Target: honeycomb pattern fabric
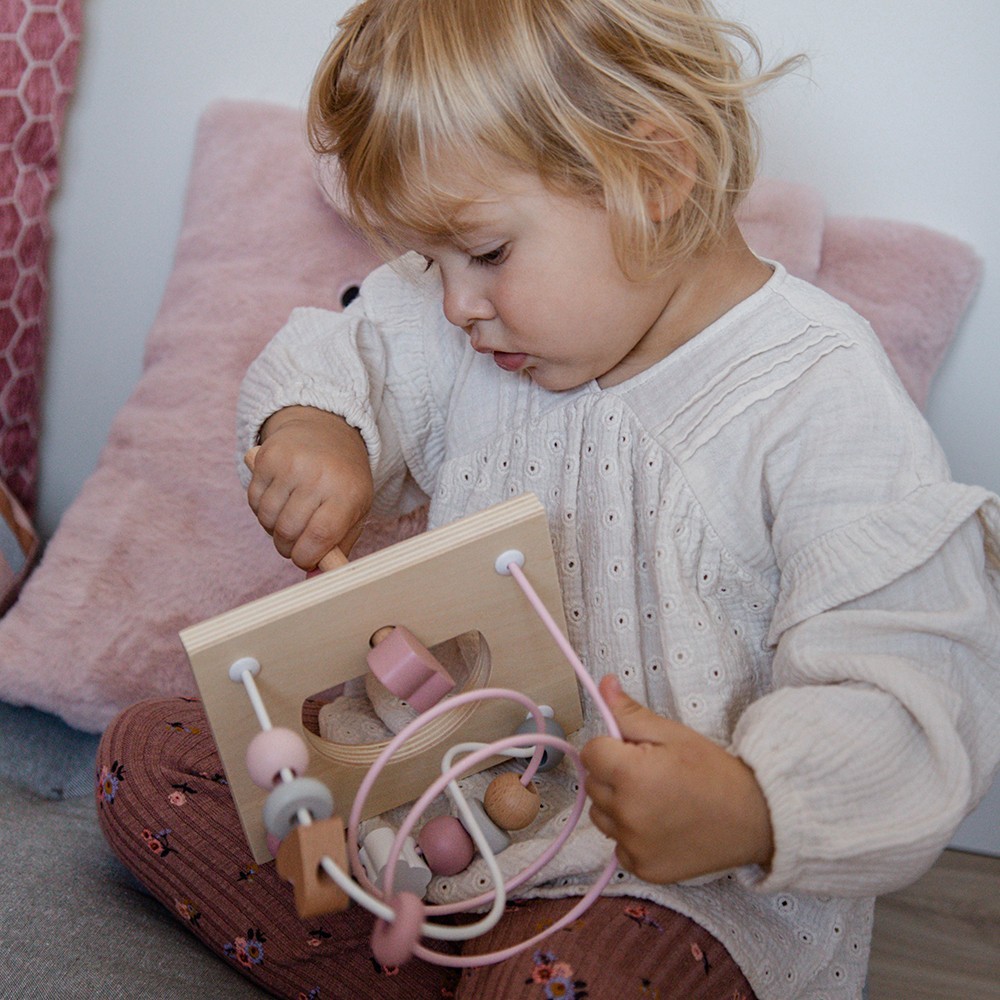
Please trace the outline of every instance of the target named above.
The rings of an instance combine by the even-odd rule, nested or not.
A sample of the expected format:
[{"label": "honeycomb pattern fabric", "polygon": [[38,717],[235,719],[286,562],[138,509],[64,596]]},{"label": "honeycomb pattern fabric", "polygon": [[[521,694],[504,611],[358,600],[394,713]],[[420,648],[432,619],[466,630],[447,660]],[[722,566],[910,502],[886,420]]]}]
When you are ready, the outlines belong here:
[{"label": "honeycomb pattern fabric", "polygon": [[36,500],[39,393],[45,345],[44,314],[47,285],[47,253],[50,231],[46,207],[57,180],[57,155],[65,110],[74,84],[82,25],[82,0],[4,0],[0,5],[0,476],[29,511]]}]

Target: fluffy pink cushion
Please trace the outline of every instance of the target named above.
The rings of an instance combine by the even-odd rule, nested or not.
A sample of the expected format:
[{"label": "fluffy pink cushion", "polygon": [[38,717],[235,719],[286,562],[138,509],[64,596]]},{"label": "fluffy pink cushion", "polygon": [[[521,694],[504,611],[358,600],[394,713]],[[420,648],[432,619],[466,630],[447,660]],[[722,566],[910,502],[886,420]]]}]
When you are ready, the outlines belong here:
[{"label": "fluffy pink cushion", "polygon": [[57,152],[65,107],[73,87],[82,21],[81,0],[4,0],[0,5],[0,476],[29,510],[35,499],[39,421],[39,391],[44,350],[43,314],[46,289],[46,260],[49,237],[47,204],[57,176]]},{"label": "fluffy pink cushion", "polygon": [[[148,342],[144,374],[114,423],[98,468],[73,503],[17,603],[0,624],[0,697],[55,712],[82,729],[101,729],[121,707],[151,695],[195,692],[177,632],[190,624],[300,579],[302,574],[278,557],[247,506],[235,473],[234,408],[238,386],[246,367],[297,304],[336,308],[345,289],[358,283],[376,261],[324,201],[316,184],[298,112],[275,106],[229,102],[212,105],[201,122],[175,267]],[[974,289],[979,265],[963,245],[914,227],[825,219],[820,199],[805,187],[763,183],[746,208],[745,226],[755,248],[869,309],[912,391],[921,397]],[[417,528],[419,517],[405,523],[380,526],[364,543],[369,549]]]}]

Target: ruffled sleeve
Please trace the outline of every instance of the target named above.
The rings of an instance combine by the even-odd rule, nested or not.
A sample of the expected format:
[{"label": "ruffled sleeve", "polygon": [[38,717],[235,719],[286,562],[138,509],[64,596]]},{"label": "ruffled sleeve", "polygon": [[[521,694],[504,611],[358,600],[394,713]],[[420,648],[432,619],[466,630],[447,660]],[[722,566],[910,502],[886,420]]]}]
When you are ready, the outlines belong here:
[{"label": "ruffled sleeve", "polygon": [[[987,489],[953,483],[940,446],[865,328],[845,322],[823,352],[809,347],[820,335],[792,337],[782,355],[789,376],[781,381],[742,362],[725,382],[733,418],[687,459],[686,473],[727,548],[768,593],[774,605],[763,646],[773,651],[768,688],[742,711],[730,735],[730,747],[754,769],[771,810],[776,848],[771,868],[751,876],[762,890],[792,889],[820,894],[868,896],[900,887],[924,872],[988,789],[1000,756],[1000,503]],[[736,460],[749,492],[712,489],[711,474],[727,471]],[[755,332],[765,347],[778,339],[773,323]],[[792,289],[800,303],[809,293]]]},{"label": "ruffled sleeve", "polygon": [[861,518],[826,532],[812,544],[797,551],[782,568],[781,594],[773,616],[769,638],[773,644],[787,630],[810,616],[878,590],[928,561],[966,520],[976,514],[984,524],[986,558],[995,570],[1000,564],[997,536],[1000,514],[996,497],[983,488],[943,482],[920,486],[900,500],[882,505]]},{"label": "ruffled sleeve", "polygon": [[907,496],[825,534],[797,552],[783,568],[781,593],[770,633],[776,646],[772,692],[750,706],[734,730],[732,748],[753,768],[771,808],[776,850],[770,872],[757,875],[761,890],[787,888],[842,895],[870,895],[892,890],[919,876],[931,864],[963,818],[986,792],[1000,757],[1000,668],[1000,500],[983,489],[939,482],[917,488]]}]

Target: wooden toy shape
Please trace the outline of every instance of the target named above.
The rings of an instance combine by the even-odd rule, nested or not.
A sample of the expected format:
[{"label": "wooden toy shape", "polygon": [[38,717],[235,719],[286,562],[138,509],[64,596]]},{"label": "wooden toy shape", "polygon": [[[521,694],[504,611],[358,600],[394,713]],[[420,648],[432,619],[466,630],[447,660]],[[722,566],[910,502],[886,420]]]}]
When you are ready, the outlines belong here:
[{"label": "wooden toy shape", "polygon": [[[562,630],[566,627],[545,511],[535,496],[526,494],[441,528],[429,531],[185,629],[181,635],[252,852],[257,862],[271,858],[261,813],[267,793],[252,782],[245,763],[246,748],[260,728],[244,690],[229,677],[230,666],[241,657],[253,657],[262,665],[256,681],[274,724],[301,733],[310,749],[309,775],[329,785],[341,814],[346,815],[365,774],[385,744],[350,746],[325,741],[301,727],[302,704],[309,695],[366,674],[370,637],[382,626],[404,623],[427,648],[472,630],[482,634],[488,654],[472,676],[472,686],[512,688],[551,708],[565,733],[573,733],[583,722],[575,673],[514,580],[495,569],[499,555],[514,548],[525,555],[524,572]],[[443,749],[465,741],[490,742],[512,735],[524,719],[523,708],[506,700],[488,700],[465,706],[428,725],[387,765],[366,804],[366,817],[415,799],[439,774]]]},{"label": "wooden toy shape", "polygon": [[[406,837],[395,867],[392,880],[393,892],[407,891],[422,899],[432,878],[432,871],[417,851],[416,842],[413,837]],[[370,880],[380,892],[385,892],[385,871],[397,831],[386,824],[379,823],[363,837],[360,855]]]},{"label": "wooden toy shape", "polygon": [[282,878],[292,883],[297,913],[302,920],[342,911],[348,907],[350,901],[347,895],[320,866],[321,859],[327,855],[343,870],[347,870],[344,824],[340,817],[335,816],[304,826],[296,826],[282,841],[277,853],[277,871]]},{"label": "wooden toy shape", "polygon": [[496,855],[500,854],[511,846],[512,840],[506,831],[497,825],[489,816],[481,800],[475,799],[469,799],[468,804],[478,827],[485,837],[491,851]]},{"label": "wooden toy shape", "polygon": [[523,785],[520,776],[512,772],[506,772],[495,777],[488,787],[484,799],[484,808],[491,819],[502,829],[510,831],[523,829],[532,823],[539,813],[541,802],[539,794],[533,782]]},{"label": "wooden toy shape", "polygon": [[372,672],[385,687],[398,698],[406,700],[416,712],[425,712],[455,688],[455,682],[448,672],[408,629],[401,625],[390,630],[367,654],[367,662]]}]

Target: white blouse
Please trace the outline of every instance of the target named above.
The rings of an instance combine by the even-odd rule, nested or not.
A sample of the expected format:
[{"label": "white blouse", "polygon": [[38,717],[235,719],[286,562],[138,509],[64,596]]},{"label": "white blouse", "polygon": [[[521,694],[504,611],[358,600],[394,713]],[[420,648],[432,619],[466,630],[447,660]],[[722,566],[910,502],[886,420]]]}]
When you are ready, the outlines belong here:
[{"label": "white blouse", "polygon": [[[661,362],[621,385],[551,393],[479,356],[442,314],[439,277],[413,254],[373,273],[345,314],[299,309],[249,369],[237,413],[240,455],[254,443],[263,420],[285,405],[311,405],[341,414],[365,436],[382,514],[398,512],[427,495],[432,528],[530,490],[548,511],[570,638],[594,678],[616,672],[626,692],[655,711],[692,727],[741,757],[754,771],[770,806],[776,849],[770,871],[747,868],[689,885],[654,886],[619,871],[606,892],[651,899],[693,917],[726,945],[762,1000],[858,997],[865,978],[874,895],[901,886],[925,871],[988,787],[1000,754],[1000,501],[986,490],[953,483],[938,445],[866,323],[850,309],[779,267],[764,287]],[[585,821],[525,896],[581,894],[606,862],[611,844]],[[499,859],[506,875],[522,869],[564,820],[574,797],[575,772],[566,765],[536,778],[546,809]],[[443,903],[482,892],[484,869],[479,861],[459,877],[434,879],[430,898]],[[588,704],[577,744],[603,731],[599,715]],[[474,776],[462,784],[480,797],[488,777]]]}]

